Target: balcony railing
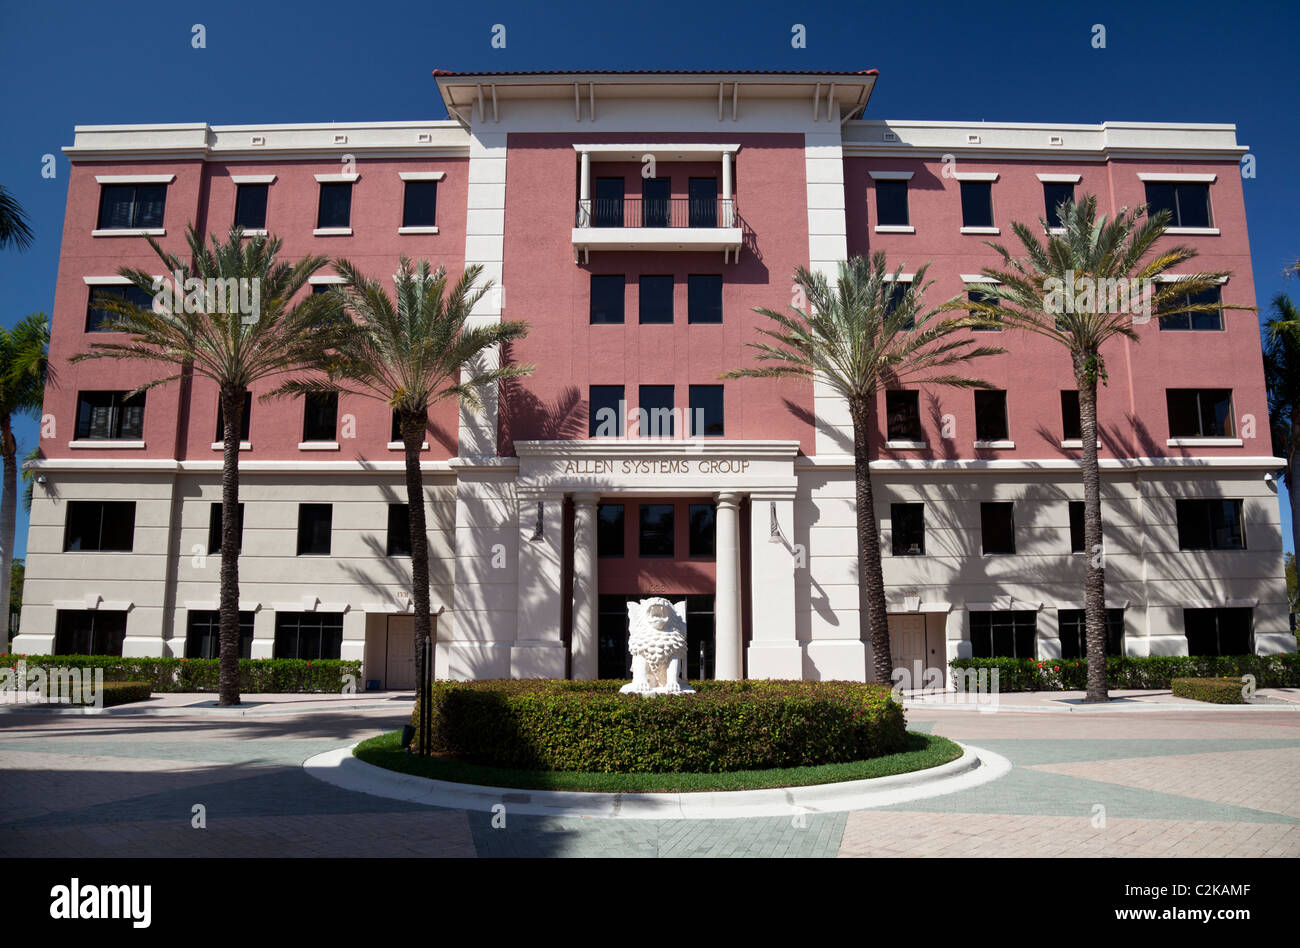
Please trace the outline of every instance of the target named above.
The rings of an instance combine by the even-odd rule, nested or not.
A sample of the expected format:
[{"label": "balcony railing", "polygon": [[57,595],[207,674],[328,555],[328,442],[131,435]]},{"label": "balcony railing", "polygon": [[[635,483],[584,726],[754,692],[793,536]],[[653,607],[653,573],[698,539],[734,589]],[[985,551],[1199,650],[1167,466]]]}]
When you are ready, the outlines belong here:
[{"label": "balcony railing", "polygon": [[732,228],[739,226],[734,199],[666,198],[625,197],[585,199],[578,202],[576,226],[582,228]]}]

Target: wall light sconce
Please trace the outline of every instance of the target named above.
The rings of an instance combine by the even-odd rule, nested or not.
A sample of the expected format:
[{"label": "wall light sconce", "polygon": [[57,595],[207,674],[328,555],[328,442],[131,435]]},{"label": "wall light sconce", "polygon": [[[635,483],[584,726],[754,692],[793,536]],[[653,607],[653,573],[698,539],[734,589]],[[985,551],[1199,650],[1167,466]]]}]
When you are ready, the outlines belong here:
[{"label": "wall light sconce", "polygon": [[774,543],[781,543],[783,539],[777,516],[775,502],[770,502],[770,517],[769,542]]},{"label": "wall light sconce", "polygon": [[535,529],[533,534],[530,538],[530,541],[539,541],[544,539],[544,502],[539,501],[537,504],[537,509]]}]

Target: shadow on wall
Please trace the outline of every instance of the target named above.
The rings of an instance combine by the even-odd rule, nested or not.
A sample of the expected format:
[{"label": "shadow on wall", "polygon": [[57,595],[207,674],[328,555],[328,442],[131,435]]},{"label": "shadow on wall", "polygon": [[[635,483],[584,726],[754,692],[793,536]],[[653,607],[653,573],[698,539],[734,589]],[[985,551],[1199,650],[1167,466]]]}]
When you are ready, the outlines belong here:
[{"label": "shadow on wall", "polygon": [[[548,405],[527,388],[525,379],[510,379],[501,383],[499,394],[499,451],[506,456],[513,455],[514,440],[571,440],[586,438],[588,409],[587,403],[576,386],[568,386],[561,390],[555,401]],[[507,344],[502,346],[501,364],[506,365],[514,361],[512,347]]]}]

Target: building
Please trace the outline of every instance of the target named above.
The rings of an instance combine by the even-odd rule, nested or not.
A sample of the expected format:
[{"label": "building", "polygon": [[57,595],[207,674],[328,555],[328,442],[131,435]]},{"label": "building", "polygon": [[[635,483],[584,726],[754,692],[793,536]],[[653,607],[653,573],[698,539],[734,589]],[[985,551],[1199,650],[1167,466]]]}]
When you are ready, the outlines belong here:
[{"label": "building", "polygon": [[[1043,218],[1063,195],[1097,194],[1106,212],[1149,201],[1176,211],[1171,238],[1196,247],[1203,268],[1231,270],[1221,301],[1255,303],[1234,126],[1143,123],[1064,125],[886,121],[864,116],[877,75],[873,73],[435,73],[450,121],[278,126],[96,126],[76,128],[53,325],[54,378],[46,395],[18,650],[210,655],[218,594],[215,518],[220,495],[216,392],[202,380],[150,390],[142,404],[121,399],[148,371],[113,362],[68,363],[96,337],[92,293],[119,283],[119,266],[159,267],[142,234],[181,250],[186,224],[223,235],[235,222],[282,236],[287,258],[318,252],[388,275],[401,253],[458,268],[476,262],[500,287],[479,306],[482,319],[524,319],[533,329],[506,357],[538,366],[474,416],[438,409],[424,451],[439,676],[623,676],[627,598],[659,593],[688,603],[692,676],[863,679],[871,666],[858,620],[850,424],[842,401],[798,381],[718,381],[722,371],[748,364],[762,319],[752,308],[786,306],[796,265],[829,271],[844,257],[882,249],[907,278],[929,260],[934,304],[965,291],[963,282],[997,259],[984,240],[1013,241],[1009,223]],[[1083,565],[1078,431],[1067,355],[1047,341],[1007,332],[1009,351],[976,367],[998,391],[922,390],[882,395],[875,475],[896,665],[936,667],[968,654],[1067,656],[1080,652]],[[1288,613],[1258,327],[1253,312],[1233,310],[1140,327],[1141,343],[1112,342],[1100,410],[1111,647],[1130,655],[1294,651]],[[241,608],[246,616],[245,654],[363,658],[365,678],[385,688],[410,686],[412,642],[400,452],[385,405],[345,397],[338,403],[252,402],[242,472]],[[622,413],[638,430],[599,427]],[[662,417],[673,429],[646,438],[647,425]]]}]

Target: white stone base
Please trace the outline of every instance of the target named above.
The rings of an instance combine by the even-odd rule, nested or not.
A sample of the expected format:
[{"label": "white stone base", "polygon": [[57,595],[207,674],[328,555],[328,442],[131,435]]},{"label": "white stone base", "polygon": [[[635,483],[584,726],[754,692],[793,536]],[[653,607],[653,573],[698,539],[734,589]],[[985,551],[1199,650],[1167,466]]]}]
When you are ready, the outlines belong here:
[{"label": "white stone base", "polygon": [[510,678],[536,678],[561,679],[565,677],[566,648],[562,642],[551,640],[524,640],[512,644],[510,648]]},{"label": "white stone base", "polygon": [[164,655],[163,640],[152,636],[128,636],[124,638],[122,648],[122,657],[160,657]]},{"label": "white stone base", "polygon": [[274,647],[274,639],[260,639],[254,638],[251,644],[250,657],[253,659],[269,659],[273,657]]},{"label": "white stone base", "polygon": [[1295,634],[1288,632],[1279,633],[1256,633],[1256,653],[1262,655],[1293,653],[1297,652],[1297,640]]},{"label": "white stone base", "polygon": [[511,652],[514,642],[487,643],[456,641],[438,641],[435,645],[435,676],[440,679],[466,680],[489,679],[511,678]]},{"label": "white stone base", "polygon": [[21,633],[13,638],[10,649],[13,654],[24,655],[44,655],[53,653],[55,635],[51,634]]},{"label": "white stone base", "polygon": [[1147,637],[1148,651],[1148,656],[1188,656],[1187,638],[1183,633],[1175,635],[1152,635]]},{"label": "white stone base", "polygon": [[859,640],[824,640],[807,641],[802,677],[809,680],[844,680],[862,682],[867,681],[867,650],[865,644]]},{"label": "white stone base", "polygon": [[804,660],[803,648],[797,643],[788,643],[772,644],[751,642],[747,652],[747,677],[751,679],[764,679],[797,680],[803,678]]}]

